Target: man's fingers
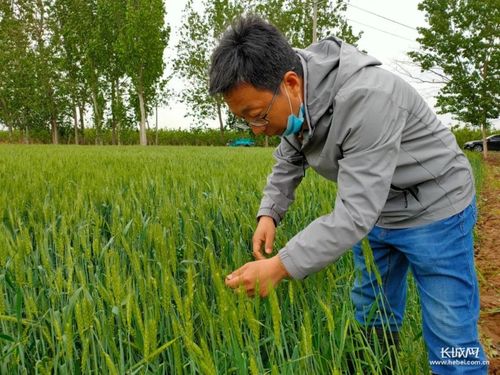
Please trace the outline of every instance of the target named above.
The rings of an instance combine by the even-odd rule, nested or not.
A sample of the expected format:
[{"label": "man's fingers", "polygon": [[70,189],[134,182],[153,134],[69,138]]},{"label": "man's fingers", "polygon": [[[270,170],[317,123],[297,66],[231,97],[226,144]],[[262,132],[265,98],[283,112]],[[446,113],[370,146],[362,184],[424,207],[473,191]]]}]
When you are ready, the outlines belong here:
[{"label": "man's fingers", "polygon": [[225,284],[229,287],[234,289],[235,288],[236,288],[243,283],[241,275],[235,275],[234,273],[229,275],[228,275],[225,280]]},{"label": "man's fingers", "polygon": [[258,260],[262,260],[267,258],[260,252],[261,251],[256,252],[254,250],[253,254],[255,259]]},{"label": "man's fingers", "polygon": [[265,251],[267,254],[271,254],[273,249],[274,237],[274,235],[268,235],[268,236],[265,241]]},{"label": "man's fingers", "polygon": [[247,267],[246,264],[232,272],[231,275],[237,276],[242,274],[246,268]]},{"label": "man's fingers", "polygon": [[265,241],[261,240],[263,239],[257,238],[253,240],[253,254],[255,258],[255,259],[260,260],[265,259],[264,255],[261,252],[261,247],[263,242]]},{"label": "man's fingers", "polygon": [[226,285],[232,288],[234,288],[243,283],[242,276],[243,273],[247,267],[246,263],[245,265],[241,267],[234,271],[226,277],[225,281]]}]

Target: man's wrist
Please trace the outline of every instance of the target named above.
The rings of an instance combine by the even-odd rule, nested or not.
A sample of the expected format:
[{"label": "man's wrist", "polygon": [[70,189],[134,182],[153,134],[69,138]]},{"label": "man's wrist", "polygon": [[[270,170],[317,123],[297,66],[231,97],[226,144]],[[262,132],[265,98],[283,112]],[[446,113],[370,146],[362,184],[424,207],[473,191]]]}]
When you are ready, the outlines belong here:
[{"label": "man's wrist", "polygon": [[273,219],[276,227],[280,220],[280,217],[276,211],[275,211],[271,208],[261,208],[258,210],[257,217],[257,221],[258,221],[263,217],[268,217],[272,219]]},{"label": "man's wrist", "polygon": [[258,217],[258,219],[259,223],[261,219],[267,219],[265,220],[269,219],[272,220],[273,223],[275,227],[277,227],[277,223],[275,219],[271,216],[267,215],[262,215]]},{"label": "man's wrist", "polygon": [[284,265],[280,258],[279,253],[272,258],[274,261],[276,265],[278,272],[277,270],[280,280],[286,278],[290,277],[290,275]]}]

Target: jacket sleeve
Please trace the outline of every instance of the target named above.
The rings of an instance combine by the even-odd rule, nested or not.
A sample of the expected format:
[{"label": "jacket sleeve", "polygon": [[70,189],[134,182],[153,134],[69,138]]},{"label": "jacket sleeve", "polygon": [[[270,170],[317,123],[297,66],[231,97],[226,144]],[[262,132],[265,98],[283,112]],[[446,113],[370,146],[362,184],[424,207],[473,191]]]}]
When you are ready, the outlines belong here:
[{"label": "jacket sleeve", "polygon": [[407,115],[407,111],[397,106],[387,94],[374,90],[360,89],[345,96],[339,93],[336,98],[336,105],[330,133],[335,126],[342,130],[337,138],[325,147],[341,147],[343,156],[339,162],[337,189],[334,209],[331,213],[317,218],[288,242],[284,248],[279,251],[279,255],[286,269],[294,279],[302,279],[310,274],[320,270],[336,260],[346,251],[363,238],[374,226],[387,200],[393,175],[396,167],[403,129]]},{"label": "jacket sleeve", "polygon": [[307,163],[303,154],[301,153],[283,138],[273,154],[276,161],[270,174],[267,179],[267,184],[264,190],[260,206],[257,215],[257,220],[263,215],[272,217],[276,225],[282,220],[288,208],[295,198],[295,188],[299,185],[305,174],[305,170],[307,167]]}]

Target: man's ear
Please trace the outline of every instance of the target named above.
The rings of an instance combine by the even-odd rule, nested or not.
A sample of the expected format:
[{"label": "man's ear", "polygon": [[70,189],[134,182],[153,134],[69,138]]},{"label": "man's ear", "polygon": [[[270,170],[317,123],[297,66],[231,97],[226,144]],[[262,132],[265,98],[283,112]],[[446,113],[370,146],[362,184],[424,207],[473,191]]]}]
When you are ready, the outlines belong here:
[{"label": "man's ear", "polygon": [[289,93],[293,96],[298,97],[302,97],[302,88],[301,90],[302,83],[302,79],[296,72],[292,71],[289,71],[284,74],[283,82],[286,86]]}]

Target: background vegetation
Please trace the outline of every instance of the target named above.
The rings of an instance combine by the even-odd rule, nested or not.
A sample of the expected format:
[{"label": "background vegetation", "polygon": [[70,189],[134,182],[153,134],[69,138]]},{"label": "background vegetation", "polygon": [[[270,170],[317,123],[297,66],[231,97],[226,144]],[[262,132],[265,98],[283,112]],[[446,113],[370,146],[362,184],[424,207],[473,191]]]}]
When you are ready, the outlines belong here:
[{"label": "background vegetation", "polygon": [[[269,138],[266,140],[264,136],[255,136],[249,132],[238,130],[227,130],[222,133],[218,130],[212,129],[172,130],[159,129],[158,131],[152,130],[146,131],[148,142],[151,145],[184,145],[225,146],[229,141],[241,138],[248,138],[252,139],[256,142],[256,146],[265,146],[267,141],[267,145],[273,147],[278,145],[280,139],[276,137]],[[45,129],[35,129],[29,133],[27,139],[24,131],[14,131],[10,134],[7,132],[0,131],[0,143],[15,143],[46,144],[51,143],[50,133]],[[482,135],[480,128],[475,130],[470,128],[455,127],[451,129],[455,136],[460,147],[463,147],[464,143],[468,141],[481,139]],[[136,129],[121,130],[120,144],[125,145],[135,145],[139,143],[139,133]],[[96,138],[96,134],[95,129],[85,129],[80,138],[80,144],[91,145],[95,144]],[[74,135],[71,129],[64,128],[59,137],[61,144],[74,144]],[[106,129],[101,131],[100,136],[100,142],[105,145],[113,145],[113,134],[111,130]],[[488,131],[487,135],[495,133]]]},{"label": "background vegetation", "polygon": [[[257,13],[275,24],[287,37],[294,47],[304,48],[314,41],[332,33],[352,44],[356,44],[363,34],[354,34],[345,15],[348,0],[269,0],[189,0],[184,10],[177,45],[167,53],[165,49],[170,39],[171,29],[164,21],[167,10],[162,0],[78,0],[11,0],[0,2],[0,123],[11,133],[22,130],[26,134],[41,134],[41,130],[50,131],[51,143],[66,143],[69,131],[73,131],[73,143],[89,143],[84,134],[88,128],[94,129],[95,135],[91,138],[95,144],[107,143],[109,138],[104,132],[111,131],[111,144],[129,143],[129,130],[139,129],[138,143],[145,145],[152,138],[145,133],[153,128],[146,122],[159,106],[168,106],[174,99],[183,102],[195,124],[193,128],[204,128],[209,120],[218,119],[220,132],[233,128],[238,121],[228,111],[221,98],[208,96],[207,80],[210,55],[219,37],[234,17],[249,12]],[[499,7],[498,0],[422,0],[418,9],[424,12],[429,27],[418,28],[420,49],[408,52],[414,62],[424,70],[432,72],[443,85],[437,98],[437,106],[440,111],[453,114],[457,119],[474,128],[481,127],[486,135],[491,119],[498,118],[500,105]],[[174,92],[168,90],[168,82],[174,77],[183,81],[183,87]]]}]

